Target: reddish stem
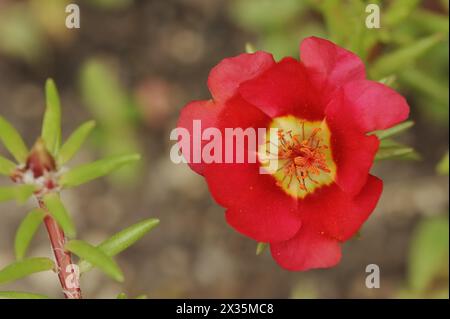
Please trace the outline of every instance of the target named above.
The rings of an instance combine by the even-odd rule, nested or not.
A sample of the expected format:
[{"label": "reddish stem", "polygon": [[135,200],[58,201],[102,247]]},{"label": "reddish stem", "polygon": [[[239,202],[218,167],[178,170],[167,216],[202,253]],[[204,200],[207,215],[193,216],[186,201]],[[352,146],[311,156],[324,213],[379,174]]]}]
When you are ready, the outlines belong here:
[{"label": "reddish stem", "polygon": [[[64,233],[60,226],[57,223],[48,213],[44,220],[55,258],[58,269],[57,270],[59,279],[65,298],[70,299],[82,299],[81,290],[78,284],[78,273],[74,268],[70,252],[66,251],[64,247],[66,241]],[[48,211],[43,202],[39,200],[39,206],[47,212]]]}]

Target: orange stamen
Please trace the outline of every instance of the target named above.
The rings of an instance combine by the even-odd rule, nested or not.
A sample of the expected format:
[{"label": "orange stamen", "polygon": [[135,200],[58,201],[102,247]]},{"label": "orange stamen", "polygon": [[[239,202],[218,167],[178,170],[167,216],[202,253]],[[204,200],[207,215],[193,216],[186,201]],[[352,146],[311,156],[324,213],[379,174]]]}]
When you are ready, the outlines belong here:
[{"label": "orange stamen", "polygon": [[276,171],[283,171],[284,175],[283,179],[277,184],[282,186],[288,178],[287,187],[289,188],[294,177],[298,181],[299,189],[307,192],[306,179],[317,185],[321,184],[310,176],[319,176],[321,172],[330,173],[331,171],[327,164],[326,157],[324,151],[328,149],[327,145],[322,145],[322,139],[320,135],[321,128],[315,128],[306,139],[304,125],[302,122],[302,134],[293,135],[291,131],[287,131],[279,130],[278,134],[279,142],[278,159],[287,161]]}]

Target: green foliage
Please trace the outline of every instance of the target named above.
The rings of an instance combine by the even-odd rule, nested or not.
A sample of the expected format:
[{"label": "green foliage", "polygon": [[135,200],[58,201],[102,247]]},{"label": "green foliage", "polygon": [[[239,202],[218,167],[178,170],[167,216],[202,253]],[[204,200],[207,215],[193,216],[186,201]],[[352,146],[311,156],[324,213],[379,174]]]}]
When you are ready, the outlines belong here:
[{"label": "green foliage", "polygon": [[[128,296],[124,293],[122,292],[117,295],[116,299],[128,299]],[[147,299],[148,297],[147,295],[143,294],[141,295],[139,295],[134,298],[136,299]]]},{"label": "green foliage", "polygon": [[407,84],[416,89],[425,95],[431,97],[432,99],[440,104],[444,104],[448,102],[448,89],[446,85],[440,82],[433,77],[429,75],[424,71],[417,68],[408,68],[400,72],[399,76],[402,81]]},{"label": "green foliage", "polygon": [[10,282],[23,278],[30,275],[34,273],[50,270],[55,268],[53,261],[47,258],[38,257],[34,258],[26,259],[19,261],[13,263],[0,270],[0,284],[4,284]]},{"label": "green foliage", "polygon": [[375,158],[376,161],[381,160],[393,159],[406,160],[419,160],[420,156],[413,148],[402,144],[397,142],[391,138],[409,129],[414,126],[414,121],[405,121],[395,126],[385,130],[381,130],[372,132],[370,134],[376,135],[381,141],[378,151]]},{"label": "green foliage", "polygon": [[118,294],[116,299],[128,299],[128,296],[124,293],[123,292]]},{"label": "green foliage", "polygon": [[0,157],[0,173],[1,175],[10,176],[10,175],[16,167],[16,165],[11,161],[1,156]]},{"label": "green foliage", "polygon": [[15,242],[15,251],[16,259],[21,260],[25,257],[26,252],[31,241],[38,228],[42,222],[46,214],[44,210],[40,209],[35,209],[30,212],[27,215],[22,221],[16,233]]},{"label": "green foliage", "polygon": [[433,284],[433,280],[442,276],[448,281],[449,237],[449,225],[448,218],[438,217],[424,219],[419,225],[414,234],[412,240],[409,261],[409,286],[414,291],[421,292]]},{"label": "green foliage", "polygon": [[129,155],[119,155],[113,156],[87,164],[84,164],[74,168],[68,172],[62,175],[60,181],[61,185],[65,187],[72,187],[80,185],[88,182],[94,179],[104,176],[121,167],[125,165],[139,160],[141,155],[135,154]]},{"label": "green foliage", "polygon": [[426,53],[434,46],[443,40],[443,34],[438,33],[419,40],[409,45],[400,48],[394,51],[381,56],[372,66],[370,70],[371,75],[375,78],[381,78],[399,71],[401,69],[412,64],[420,57]]},{"label": "green foliage", "polygon": [[122,272],[119,267],[111,257],[106,254],[100,249],[95,247],[84,241],[78,240],[73,240],[68,242],[65,246],[67,250],[86,260],[101,269],[102,271],[113,279],[119,282],[123,282],[124,278]]},{"label": "green foliage", "polygon": [[[98,125],[96,132],[95,146],[104,155],[137,153],[141,150],[137,141],[135,129],[137,114],[137,107],[130,94],[121,83],[118,71],[108,64],[99,59],[92,58],[86,61],[81,68],[80,75],[80,85],[83,102],[92,114]],[[112,174],[112,181],[118,183],[122,186],[126,185],[135,181],[138,176],[139,166],[137,162],[136,164],[125,168]]]},{"label": "green foliage", "polygon": [[233,19],[234,19],[244,28],[254,31],[268,30],[277,29],[286,25],[300,13],[305,5],[300,2],[302,1],[292,0],[280,0],[276,1],[268,0],[246,0],[242,1],[235,1],[234,5],[230,7],[230,13]]},{"label": "green foliage", "polygon": [[256,250],[256,255],[260,255],[268,248],[268,244],[267,243],[259,242],[258,242]]},{"label": "green foliage", "polygon": [[[132,245],[140,239],[146,234],[159,224],[159,220],[151,218],[140,222],[133,225],[115,234],[111,237],[102,242],[97,248],[103,251],[107,255],[112,257],[118,254]],[[85,272],[91,269],[92,265],[87,261],[84,260],[79,263],[80,268],[80,272]]]},{"label": "green foliage", "polygon": [[395,126],[385,130],[382,130],[373,132],[380,140],[387,139],[385,138],[391,137],[409,129],[414,126],[414,122],[412,121],[405,121]]},{"label": "green foliage", "polygon": [[26,6],[27,4],[23,2],[17,2],[15,1],[13,5],[3,5],[0,11],[0,51],[4,54],[25,60],[27,62],[32,63],[43,57],[46,50],[45,40],[45,36],[37,24],[36,20]]},{"label": "green foliage", "polygon": [[27,157],[28,153],[28,149],[25,144],[22,138],[15,128],[7,121],[0,115],[0,139],[3,143],[6,148],[14,157],[19,163],[24,163]]},{"label": "green foliage", "polygon": [[378,82],[390,87],[393,87],[395,84],[396,80],[396,76],[395,75],[391,75],[386,77],[385,77],[382,79],[378,81]]},{"label": "green foliage", "polygon": [[394,141],[390,139],[383,139],[380,144],[380,146],[375,158],[376,161],[389,159],[410,160],[419,160],[420,156],[413,148],[406,146],[400,143]]},{"label": "green foliage", "polygon": [[45,143],[47,150],[49,150],[51,154],[56,155],[58,152],[61,140],[61,111],[60,100],[58,92],[55,84],[52,79],[48,79],[45,86],[46,96],[46,110],[44,116],[42,128],[42,137]]},{"label": "green foliage", "polygon": [[[85,122],[73,132],[61,148],[61,109],[58,91],[54,82],[50,78],[46,83],[46,106],[41,135],[43,143],[39,149],[33,147],[33,152],[29,152],[20,135],[9,122],[0,117],[0,139],[8,150],[20,163],[31,162],[35,165],[41,165],[51,170],[50,175],[57,176],[57,189],[47,185],[55,185],[54,180],[44,181],[45,187],[26,184],[18,172],[18,178],[13,180],[20,185],[7,187],[0,187],[0,202],[11,200],[22,202],[26,201],[34,193],[42,208],[32,210],[22,221],[16,232],[15,243],[15,254],[18,261],[6,267],[0,271],[0,284],[10,282],[24,277],[33,273],[56,268],[52,260],[45,258],[36,258],[24,259],[30,243],[44,218],[53,218],[69,238],[75,238],[77,229],[59,196],[60,188],[77,186],[97,178],[108,174],[129,163],[135,162],[141,158],[138,154],[112,156],[92,163],[81,165],[62,174],[58,167],[64,164],[75,155],[95,126],[95,121]],[[72,240],[65,245],[64,249],[80,257],[80,264],[87,270],[95,266],[99,268],[114,280],[122,282],[124,278],[121,270],[111,257],[128,248],[159,223],[158,219],[148,219],[134,225],[112,236],[97,247],[80,240]],[[0,293],[0,298],[47,298],[46,296],[24,292],[4,291]],[[9,160],[0,156],[0,174],[10,177],[18,166]],[[66,239],[60,238],[63,244]],[[145,298],[144,294],[137,298]],[[57,165],[53,164],[56,159]],[[57,247],[53,249],[62,249]]]},{"label": "green foliage", "polygon": [[37,294],[24,292],[10,291],[0,291],[0,299],[45,299],[49,299],[49,297],[41,294]]},{"label": "green foliage", "polygon": [[42,200],[51,216],[55,219],[60,226],[68,237],[73,238],[76,236],[76,231],[75,226],[70,216],[60,199],[58,194],[54,193],[51,193],[44,196]]},{"label": "green foliage", "polygon": [[383,23],[390,27],[394,27],[402,22],[411,15],[420,3],[420,0],[395,0],[397,1],[392,1],[383,16]]},{"label": "green foliage", "polygon": [[0,187],[0,202],[8,201],[11,200],[15,200],[19,203],[21,204],[27,201],[32,195],[35,190],[35,186],[33,185],[17,185],[19,186],[14,186]]},{"label": "green foliage", "polygon": [[414,12],[411,16],[412,21],[423,29],[427,31],[432,33],[437,32],[448,34],[449,32],[449,22],[447,17],[427,10],[419,9]]},{"label": "green foliage", "polygon": [[447,152],[438,164],[436,170],[437,168],[437,172],[441,175],[449,175],[449,151],[447,151]]},{"label": "green foliage", "polygon": [[58,155],[58,163],[62,165],[69,161],[77,152],[81,147],[84,142],[91,132],[95,127],[95,121],[89,121],[84,123],[80,126],[74,131],[63,145]]},{"label": "green foliage", "polygon": [[237,0],[228,2],[230,17],[242,28],[251,32],[257,32],[260,36],[256,43],[258,48],[272,53],[276,59],[280,59],[285,56],[293,56],[298,57],[298,40],[310,35],[325,36],[325,33],[321,24],[312,19],[306,3],[295,0],[281,0],[277,1],[267,0]]}]

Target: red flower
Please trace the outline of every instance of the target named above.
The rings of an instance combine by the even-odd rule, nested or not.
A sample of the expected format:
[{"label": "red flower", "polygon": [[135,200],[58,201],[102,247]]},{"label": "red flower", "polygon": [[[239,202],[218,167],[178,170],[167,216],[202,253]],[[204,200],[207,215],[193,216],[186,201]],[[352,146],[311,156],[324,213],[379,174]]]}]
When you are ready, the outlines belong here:
[{"label": "red flower", "polygon": [[[272,256],[282,267],[291,270],[332,267],[342,258],[340,245],[355,234],[374,209],[382,192],[382,180],[369,174],[379,143],[378,137],[367,132],[388,128],[408,118],[409,108],[404,98],[387,86],[366,79],[364,64],[356,55],[324,39],[309,37],[300,44],[300,62],[292,58],[285,58],[276,63],[269,53],[259,52],[225,59],[212,69],[207,83],[213,98],[207,101],[190,102],[181,112],[178,127],[187,129],[191,134],[189,148],[182,145],[182,151],[192,169],[205,177],[212,195],[219,204],[226,208],[226,220],[237,231],[260,242],[270,243]],[[197,164],[192,161],[195,153],[199,154],[209,140],[195,143],[194,120],[201,120],[201,132],[205,133],[207,128],[216,128],[223,132],[228,128],[279,128],[277,158],[264,147],[270,142],[266,134],[258,133],[258,159],[255,164],[248,160],[250,154],[256,150],[249,148],[244,163],[219,163],[202,160]],[[277,159],[275,169],[269,167]],[[260,174],[262,168],[270,174]]]}]

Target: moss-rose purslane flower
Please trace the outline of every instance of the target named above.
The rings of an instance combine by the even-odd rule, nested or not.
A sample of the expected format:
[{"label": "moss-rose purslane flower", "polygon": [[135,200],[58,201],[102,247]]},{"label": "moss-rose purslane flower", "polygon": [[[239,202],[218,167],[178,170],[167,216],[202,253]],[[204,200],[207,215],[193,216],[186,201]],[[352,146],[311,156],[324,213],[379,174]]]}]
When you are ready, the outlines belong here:
[{"label": "moss-rose purslane flower", "polygon": [[[341,244],[353,236],[373,211],[382,192],[382,181],[369,173],[379,146],[379,139],[368,132],[385,129],[405,120],[409,113],[409,108],[404,98],[389,87],[367,79],[363,62],[354,54],[324,39],[309,37],[300,44],[300,61],[289,57],[276,62],[270,54],[261,51],[225,59],[212,69],[207,83],[213,99],[191,102],[181,112],[178,127],[189,131],[193,140],[193,120],[201,120],[202,130],[216,128],[223,132],[226,128],[278,128],[278,154],[267,152],[268,136],[258,136],[257,161],[240,163],[193,162],[191,156],[206,144],[191,143],[192,149],[181,146],[183,154],[194,171],[204,176],[214,199],[226,209],[226,220],[237,231],[257,241],[269,243],[273,258],[283,267],[290,270],[302,270],[331,267],[337,264],[341,257]],[[274,169],[271,163],[275,154],[277,163]],[[261,174],[261,168],[266,169],[268,174]]]}]

